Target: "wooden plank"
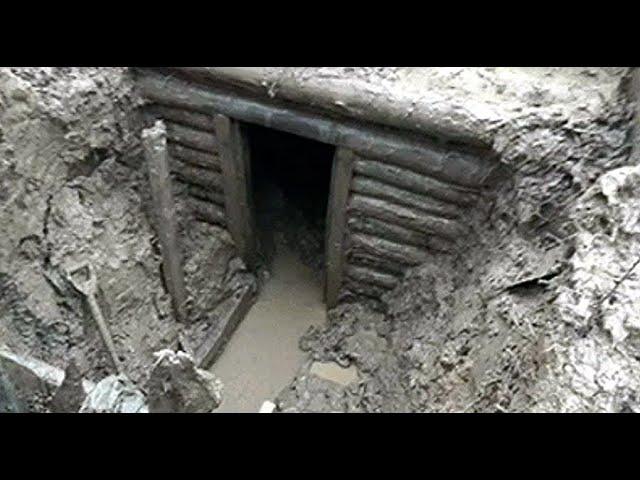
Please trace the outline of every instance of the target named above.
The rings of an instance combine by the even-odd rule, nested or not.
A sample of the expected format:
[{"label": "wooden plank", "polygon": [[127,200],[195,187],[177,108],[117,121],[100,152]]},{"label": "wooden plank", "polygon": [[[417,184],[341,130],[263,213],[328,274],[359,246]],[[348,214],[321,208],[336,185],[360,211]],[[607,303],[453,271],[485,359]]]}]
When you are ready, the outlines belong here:
[{"label": "wooden plank", "polygon": [[[413,95],[402,95],[397,91],[388,92],[388,86],[357,75],[296,75],[296,67],[286,69],[269,67],[164,67],[168,71],[207,85],[230,87],[255,96],[266,96],[270,85],[278,85],[272,95],[277,99],[298,104],[311,105],[330,114],[350,117],[362,122],[366,121],[385,125],[402,130],[410,130],[422,135],[426,132],[460,142],[487,148],[492,142],[486,128],[482,128],[467,111],[459,111],[449,102],[426,101]],[[436,94],[432,99],[440,97]]]},{"label": "wooden plank", "polygon": [[147,107],[146,111],[155,117],[182,124],[201,130],[215,133],[214,119],[212,115],[195,112],[183,108],[169,107],[155,104]]},{"label": "wooden plank", "polygon": [[178,321],[187,322],[186,304],[187,294],[182,266],[182,259],[178,241],[178,225],[171,185],[171,179],[168,153],[167,148],[167,133],[166,126],[162,121],[158,121],[152,128],[147,129],[142,132],[142,142],[145,153],[156,220],[156,229],[160,242],[163,264],[163,271],[166,284],[171,296],[174,309]]},{"label": "wooden plank", "polygon": [[255,267],[257,260],[256,234],[251,185],[251,169],[248,139],[243,131],[239,122],[223,115],[219,114],[214,117],[215,126],[219,141],[223,188],[225,197],[225,205],[228,228],[236,246],[238,254],[249,268]]},{"label": "wooden plank", "polygon": [[337,303],[343,274],[345,249],[344,244],[344,239],[346,227],[346,208],[348,203],[355,155],[350,149],[338,148],[334,157],[327,216],[327,230],[325,247],[326,251],[325,294],[325,300],[328,308],[333,308]]}]

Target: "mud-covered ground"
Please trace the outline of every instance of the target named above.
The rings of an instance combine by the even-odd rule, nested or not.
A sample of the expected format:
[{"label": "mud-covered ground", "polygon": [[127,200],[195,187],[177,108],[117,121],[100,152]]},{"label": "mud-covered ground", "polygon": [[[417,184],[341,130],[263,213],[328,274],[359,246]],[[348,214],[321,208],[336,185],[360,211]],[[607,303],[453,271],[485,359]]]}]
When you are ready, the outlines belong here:
[{"label": "mud-covered ground", "polygon": [[[431,103],[448,116],[446,127],[473,118],[472,125],[461,125],[460,130],[492,146],[512,175],[469,220],[474,233],[461,242],[458,255],[438,258],[408,273],[399,286],[385,298],[383,311],[363,303],[343,304],[329,314],[328,328],[310,330],[300,342],[310,358],[295,380],[277,399],[280,411],[635,411],[639,410],[640,307],[640,181],[636,97],[640,85],[631,68],[532,69],[448,68],[416,73],[410,69],[318,68],[291,72],[292,78],[303,83],[326,76],[333,80],[353,76],[384,89],[392,99],[398,90],[418,95],[417,106]],[[64,369],[73,358],[83,376],[96,382],[115,371],[84,299],[71,286],[64,272],[83,261],[92,264],[98,279],[97,299],[113,332],[116,348],[130,378],[142,386],[157,350],[177,347],[178,330],[160,271],[159,249],[153,230],[139,138],[142,123],[137,113],[141,103],[126,68],[0,68],[0,79],[0,343],[16,353],[28,355]],[[256,283],[236,256],[228,233],[182,216],[181,234],[187,255],[185,264],[193,314],[206,320],[221,302],[243,286]],[[312,222],[301,229],[284,229],[306,262],[318,269],[322,262],[322,230]],[[359,379],[343,387],[313,374],[313,360],[357,367]],[[294,212],[284,218],[296,220]]]},{"label": "mud-covered ground", "polygon": [[[67,272],[83,264],[91,264],[98,280],[97,301],[113,335],[116,351],[125,367],[125,373],[139,385],[143,384],[154,360],[152,352],[177,347],[179,326],[173,317],[170,300],[162,280],[159,245],[153,230],[147,179],[139,139],[143,125],[138,111],[142,103],[125,68],[4,68],[0,70],[0,268],[0,343],[17,354],[33,357],[64,369],[73,358],[83,376],[95,382],[116,371],[85,299],[69,282]],[[224,298],[230,297],[239,286],[255,282],[236,255],[228,234],[215,227],[194,221],[186,214],[182,214],[181,234],[186,255],[185,267],[194,318],[206,318]],[[175,192],[181,206],[181,191]]]}]

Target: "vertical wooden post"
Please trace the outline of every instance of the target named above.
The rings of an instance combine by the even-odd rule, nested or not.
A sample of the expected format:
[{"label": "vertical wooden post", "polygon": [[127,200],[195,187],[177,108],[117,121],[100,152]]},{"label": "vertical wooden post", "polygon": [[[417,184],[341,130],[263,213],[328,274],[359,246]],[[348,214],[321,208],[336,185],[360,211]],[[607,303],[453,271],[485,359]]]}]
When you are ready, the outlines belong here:
[{"label": "vertical wooden post", "polygon": [[353,173],[354,153],[350,150],[338,147],[333,161],[331,182],[327,216],[326,251],[325,301],[328,308],[332,308],[336,305],[341,285],[344,267],[344,243],[346,224],[346,210],[350,191],[351,181]]},{"label": "vertical wooden post", "polygon": [[182,259],[178,241],[178,230],[176,213],[171,184],[169,160],[167,149],[167,134],[165,124],[161,121],[157,121],[153,127],[142,131],[142,141],[145,153],[155,215],[156,231],[160,241],[165,281],[171,297],[177,319],[181,322],[187,322],[186,305],[187,294],[182,267]]},{"label": "vertical wooden post", "polygon": [[249,268],[255,267],[257,257],[256,236],[253,209],[251,182],[251,166],[248,139],[242,130],[239,122],[223,115],[217,114],[214,119],[215,132],[220,144],[220,155],[227,222],[228,228],[240,256]]}]

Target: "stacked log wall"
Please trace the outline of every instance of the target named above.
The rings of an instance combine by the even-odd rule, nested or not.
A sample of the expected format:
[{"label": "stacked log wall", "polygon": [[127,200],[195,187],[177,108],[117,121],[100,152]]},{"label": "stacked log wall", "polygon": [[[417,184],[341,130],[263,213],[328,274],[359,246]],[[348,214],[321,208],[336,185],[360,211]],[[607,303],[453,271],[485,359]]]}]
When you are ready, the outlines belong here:
[{"label": "stacked log wall", "polygon": [[188,194],[187,202],[195,218],[201,221],[223,227],[227,225],[219,144],[216,134],[213,115],[197,112],[185,108],[152,104],[145,107],[144,114],[148,119],[162,119],[167,126],[168,144],[172,174],[177,182],[184,185]]},{"label": "stacked log wall", "polygon": [[354,157],[353,174],[347,206],[345,232],[345,266],[340,298],[356,295],[379,299],[381,295],[393,289],[408,269],[429,261],[434,255],[453,254],[459,240],[468,234],[467,215],[469,210],[475,207],[482,198],[484,178],[479,176],[474,184],[466,178],[464,183],[447,180],[426,174],[426,168],[419,172],[409,166],[399,166],[397,162],[386,161],[384,157],[371,158],[358,154]]}]

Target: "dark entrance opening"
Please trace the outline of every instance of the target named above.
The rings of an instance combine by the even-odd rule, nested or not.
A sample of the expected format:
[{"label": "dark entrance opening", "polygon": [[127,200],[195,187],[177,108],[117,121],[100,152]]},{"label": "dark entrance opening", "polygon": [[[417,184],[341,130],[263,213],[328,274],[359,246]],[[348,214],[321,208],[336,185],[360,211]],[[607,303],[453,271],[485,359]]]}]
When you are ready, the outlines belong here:
[{"label": "dark entrance opening", "polygon": [[335,147],[287,133],[255,125],[246,125],[246,131],[249,141],[251,164],[251,177],[260,255],[266,266],[270,265],[279,247],[284,245],[298,254],[302,262],[321,275],[324,267],[326,217]]}]

